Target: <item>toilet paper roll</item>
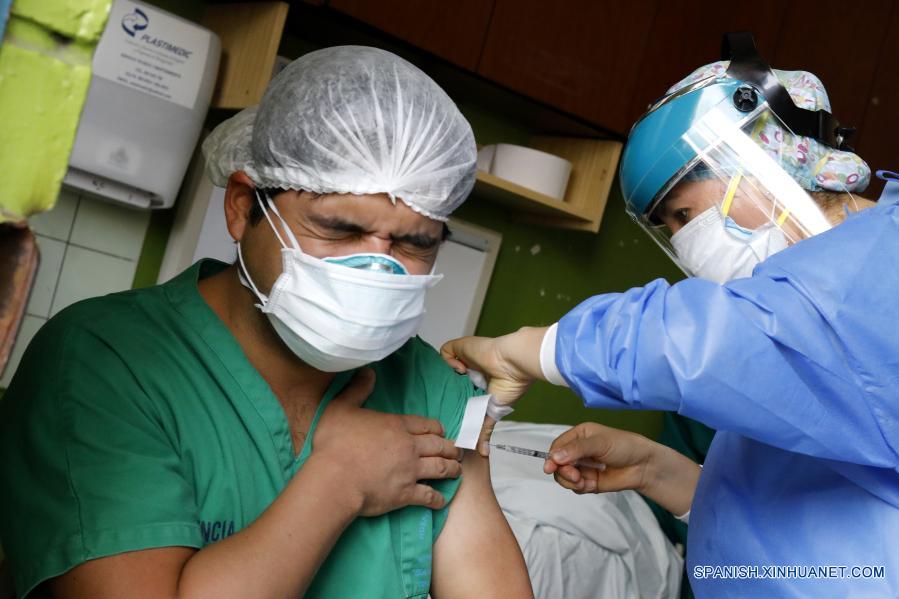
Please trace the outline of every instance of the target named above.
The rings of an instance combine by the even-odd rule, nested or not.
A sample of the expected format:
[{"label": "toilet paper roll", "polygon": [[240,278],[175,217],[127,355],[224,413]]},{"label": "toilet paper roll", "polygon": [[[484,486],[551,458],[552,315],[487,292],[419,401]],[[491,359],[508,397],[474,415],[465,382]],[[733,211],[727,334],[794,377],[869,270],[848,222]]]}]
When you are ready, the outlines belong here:
[{"label": "toilet paper roll", "polygon": [[492,144],[483,147],[477,152],[476,169],[490,174],[496,149],[496,144]]},{"label": "toilet paper roll", "polygon": [[497,144],[494,153],[490,172],[496,176],[551,197],[561,201],[564,197],[572,166],[569,161],[554,155],[527,147],[509,144]]}]

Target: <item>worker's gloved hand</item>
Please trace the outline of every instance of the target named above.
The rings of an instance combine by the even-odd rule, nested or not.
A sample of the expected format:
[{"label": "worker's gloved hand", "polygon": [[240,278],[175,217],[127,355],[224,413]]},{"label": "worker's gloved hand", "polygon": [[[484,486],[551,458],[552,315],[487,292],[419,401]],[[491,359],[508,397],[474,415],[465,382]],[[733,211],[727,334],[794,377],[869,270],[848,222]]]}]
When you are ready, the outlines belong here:
[{"label": "worker's gloved hand", "polygon": [[[488,381],[487,392],[493,395],[496,403],[502,406],[512,405],[523,395],[536,379],[542,378],[539,360],[540,346],[546,329],[526,327],[514,333],[495,338],[481,337],[465,337],[449,341],[442,346],[441,355],[446,362],[459,373],[467,373],[470,368],[483,374]],[[488,416],[485,420],[478,444],[478,450],[481,455],[487,456],[489,452],[489,442],[497,421]]]},{"label": "worker's gloved hand", "polygon": [[[560,485],[577,493],[596,493],[631,489],[644,493],[652,478],[650,466],[657,444],[638,434],[608,427],[595,423],[582,423],[562,434],[550,446],[550,458],[544,463],[544,472],[552,475]],[[605,464],[604,470],[575,464],[578,460]]]},{"label": "worker's gloved hand", "polygon": [[375,375],[371,369],[362,369],[341,393],[334,398],[325,410],[313,436],[314,456],[326,456],[327,461],[345,475],[347,493],[356,494],[361,505],[359,515],[374,516],[410,505],[421,505],[434,509],[443,507],[445,500],[441,493],[418,481],[459,477],[460,473],[462,452],[444,437],[444,429],[439,421],[414,415],[394,415],[361,408],[374,387]]},{"label": "worker's gloved hand", "polygon": [[[655,442],[641,435],[604,426],[597,423],[582,423],[559,436],[551,445],[549,458],[544,465],[544,472],[552,475],[560,485],[579,494],[627,490],[635,490],[655,501],[676,516],[689,512],[701,470],[700,466],[675,450]],[[605,465],[602,469],[576,464],[576,462]]]}]

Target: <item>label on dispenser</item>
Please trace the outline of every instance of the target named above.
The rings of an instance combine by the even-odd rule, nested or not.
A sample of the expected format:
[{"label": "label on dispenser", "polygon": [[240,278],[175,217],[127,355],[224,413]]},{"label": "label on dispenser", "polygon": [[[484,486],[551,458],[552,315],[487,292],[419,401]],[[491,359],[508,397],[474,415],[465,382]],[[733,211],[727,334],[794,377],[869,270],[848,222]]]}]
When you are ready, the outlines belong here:
[{"label": "label on dispenser", "polygon": [[142,3],[118,0],[112,6],[108,22],[96,49],[92,67],[95,75],[162,99],[193,109],[203,77],[203,70],[206,64],[210,32],[194,24]]}]

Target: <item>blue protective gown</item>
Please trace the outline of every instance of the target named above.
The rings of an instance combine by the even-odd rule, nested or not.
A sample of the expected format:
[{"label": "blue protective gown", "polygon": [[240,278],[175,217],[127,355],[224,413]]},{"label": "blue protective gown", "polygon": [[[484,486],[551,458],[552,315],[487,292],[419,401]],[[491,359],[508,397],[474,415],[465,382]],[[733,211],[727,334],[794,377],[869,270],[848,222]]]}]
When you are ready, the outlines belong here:
[{"label": "blue protective gown", "polygon": [[[662,279],[624,293],[596,296],[584,302],[560,320],[556,345],[556,364],[565,379],[590,407],[671,410],[717,429],[692,504],[688,546],[688,574],[697,597],[899,597],[899,318],[899,183],[889,183],[877,206],[849,217],[843,224],[774,255],[756,268],[752,277],[720,285],[694,278],[670,286]],[[705,566],[757,566],[759,579],[719,578],[724,575],[753,576],[753,569],[708,571]],[[851,570],[857,566],[883,567],[883,578],[852,578],[853,574],[879,573]],[[771,566],[798,567],[794,570],[763,570]]]}]

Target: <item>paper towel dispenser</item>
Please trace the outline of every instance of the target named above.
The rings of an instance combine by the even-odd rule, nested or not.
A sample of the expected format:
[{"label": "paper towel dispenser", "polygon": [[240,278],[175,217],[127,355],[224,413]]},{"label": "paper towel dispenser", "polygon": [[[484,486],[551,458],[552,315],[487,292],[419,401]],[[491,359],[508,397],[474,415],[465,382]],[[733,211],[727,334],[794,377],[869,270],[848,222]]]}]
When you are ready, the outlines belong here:
[{"label": "paper towel dispenser", "polygon": [[218,67],[220,45],[216,34],[193,23],[141,2],[114,0],[107,23],[93,58],[91,83],[63,184],[95,196],[141,208],[166,208],[172,206],[187,168],[209,106]]}]

